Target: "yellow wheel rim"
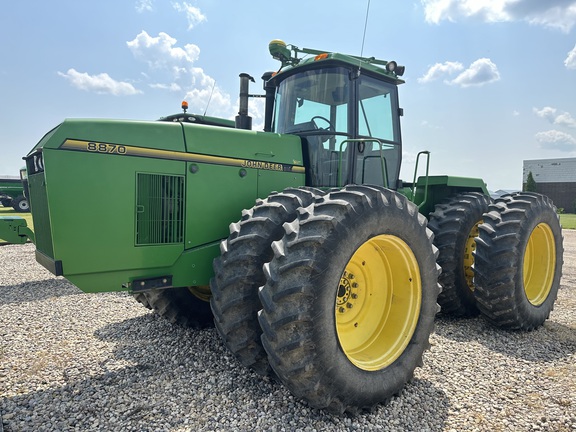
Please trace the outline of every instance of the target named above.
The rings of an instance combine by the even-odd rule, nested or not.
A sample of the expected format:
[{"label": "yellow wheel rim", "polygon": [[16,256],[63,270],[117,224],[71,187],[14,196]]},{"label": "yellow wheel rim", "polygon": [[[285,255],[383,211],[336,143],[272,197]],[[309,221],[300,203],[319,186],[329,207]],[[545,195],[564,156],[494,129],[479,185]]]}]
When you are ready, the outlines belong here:
[{"label": "yellow wheel rim", "polygon": [[420,312],[422,298],[421,281],[418,263],[410,247],[400,238],[390,235],[379,235],[362,244],[353,255],[343,272],[336,297],[336,330],[340,344],[347,358],[358,368],[369,371],[380,370],[392,364],[405,350],[416,328]]},{"label": "yellow wheel rim", "polygon": [[473,252],[475,251],[476,247],[476,239],[479,235],[479,231],[478,227],[483,221],[481,220],[477,223],[476,223],[469,233],[465,244],[463,264],[464,270],[464,274],[468,288],[473,292],[475,288],[474,283],[474,274],[473,270],[474,260]]},{"label": "yellow wheel rim", "polygon": [[192,286],[188,287],[188,290],[195,296],[201,300],[206,301],[204,302],[209,302],[211,297],[211,292],[210,287],[206,285],[207,286]]},{"label": "yellow wheel rim", "polygon": [[550,226],[544,223],[540,223],[534,229],[529,238],[524,255],[523,276],[525,294],[532,305],[537,306],[541,305],[549,295],[552,285],[556,264],[556,253],[554,236]]}]

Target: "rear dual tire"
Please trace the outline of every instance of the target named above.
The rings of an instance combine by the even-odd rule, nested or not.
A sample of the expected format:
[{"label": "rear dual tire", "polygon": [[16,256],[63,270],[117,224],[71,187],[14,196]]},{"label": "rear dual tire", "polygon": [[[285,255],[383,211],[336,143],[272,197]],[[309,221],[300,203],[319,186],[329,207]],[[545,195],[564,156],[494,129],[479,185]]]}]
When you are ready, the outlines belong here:
[{"label": "rear dual tire", "polygon": [[474,257],[473,253],[476,247],[476,239],[479,233],[478,228],[483,221],[483,215],[488,209],[491,199],[484,194],[473,192],[465,192],[448,198],[435,206],[435,210],[429,216],[429,228],[435,233],[434,244],[439,249],[438,263],[443,270],[439,278],[442,291],[437,299],[443,313],[458,316],[476,316],[479,312],[474,294]]},{"label": "rear dual tire", "polygon": [[560,283],[563,252],[561,230],[556,209],[549,198],[539,194],[516,193],[499,198],[494,202],[487,196],[477,193],[469,192],[453,196],[438,204],[430,215],[429,227],[435,234],[434,244],[439,248],[438,264],[443,268],[439,280],[443,289],[438,299],[442,312],[460,316],[472,316],[480,312],[493,324],[502,328],[530,330],[542,325],[552,310]]},{"label": "rear dual tire", "polygon": [[531,330],[542,325],[549,316],[557,296],[561,278],[563,249],[561,228],[556,210],[551,200],[543,195],[524,192],[504,196],[494,201],[483,218],[484,222],[479,228],[479,236],[476,241],[477,247],[475,255],[475,295],[479,309],[490,322],[502,328],[522,330]]}]

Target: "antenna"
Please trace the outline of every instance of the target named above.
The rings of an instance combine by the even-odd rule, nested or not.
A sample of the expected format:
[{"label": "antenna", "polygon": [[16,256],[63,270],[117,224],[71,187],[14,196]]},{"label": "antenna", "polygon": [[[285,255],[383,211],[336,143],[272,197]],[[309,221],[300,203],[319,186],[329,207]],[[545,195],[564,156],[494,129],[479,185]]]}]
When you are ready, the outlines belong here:
[{"label": "antenna", "polygon": [[207,103],[206,108],[203,115],[205,116],[207,112],[209,105],[210,104],[213,93],[215,86],[215,80],[214,80],[211,91],[208,102]]},{"label": "antenna", "polygon": [[364,56],[363,55],[363,52],[365,40],[366,33],[368,20],[369,15],[370,1],[371,0],[368,0],[366,13],[364,30],[363,35],[361,50],[360,57]]}]

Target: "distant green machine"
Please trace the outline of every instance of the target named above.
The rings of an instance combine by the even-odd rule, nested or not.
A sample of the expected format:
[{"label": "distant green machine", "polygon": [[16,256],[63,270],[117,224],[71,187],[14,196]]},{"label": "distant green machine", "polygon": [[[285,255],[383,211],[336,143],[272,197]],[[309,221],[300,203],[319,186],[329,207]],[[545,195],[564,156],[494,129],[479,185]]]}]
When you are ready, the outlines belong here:
[{"label": "distant green machine", "polygon": [[4,207],[12,207],[17,212],[29,212],[30,210],[27,198],[25,193],[25,189],[27,181],[26,176],[26,170],[24,167],[20,172],[21,178],[0,178],[0,203]]},{"label": "distant green machine", "polygon": [[[426,349],[439,303],[443,312],[459,315],[484,314],[493,324],[512,329],[534,329],[547,319],[557,295],[561,274],[563,249],[560,223],[551,200],[538,194],[516,193],[491,201],[482,179],[428,175],[429,152],[420,152],[417,162],[426,161],[425,174],[406,183],[399,179],[402,150],[398,89],[404,69],[395,62],[300,48],[277,40],[270,42],[270,53],[283,64],[277,73],[264,73],[265,120],[263,132],[252,131],[248,108],[250,75],[240,74],[240,108],[235,122],[185,113],[176,114],[154,122],[103,120],[67,120],[46,134],[26,157],[37,261],[56,275],[62,275],[85,292],[129,290],[141,303],[174,322],[202,328],[214,322],[218,333],[240,362],[262,374],[274,373],[293,393],[313,406],[335,412],[356,412],[391,398],[410,380]],[[26,227],[5,222],[0,228],[26,240]]]}]

